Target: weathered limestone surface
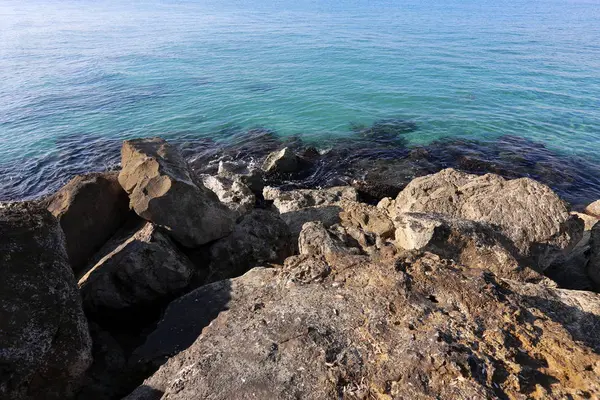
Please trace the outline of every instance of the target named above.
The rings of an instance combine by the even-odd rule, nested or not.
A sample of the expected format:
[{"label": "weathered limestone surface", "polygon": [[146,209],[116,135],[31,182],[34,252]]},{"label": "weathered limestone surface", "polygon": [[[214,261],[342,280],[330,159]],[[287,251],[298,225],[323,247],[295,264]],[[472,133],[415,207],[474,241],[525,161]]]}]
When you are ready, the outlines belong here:
[{"label": "weathered limestone surface", "polygon": [[0,398],[9,400],[36,399],[64,399],[74,394],[81,384],[83,376],[91,362],[91,343],[87,322],[82,310],[81,301],[65,247],[64,235],[57,220],[41,205],[29,203],[0,204]]},{"label": "weathered limestone surface", "polygon": [[95,173],[78,176],[45,201],[49,211],[59,220],[61,227],[65,234],[67,254],[74,271],[79,272],[86,264],[89,258],[116,232],[126,219],[129,213],[129,200],[127,194],[119,185],[117,172],[109,173]]},{"label": "weathered limestone surface", "polygon": [[391,202],[386,200],[387,209],[392,218],[405,212],[438,213],[453,217],[489,223],[500,228],[504,235],[511,239],[522,255],[529,257],[543,270],[549,266],[555,259],[571,250],[583,236],[583,222],[576,217],[570,215],[566,204],[548,187],[530,179],[526,178],[507,180],[497,175],[491,174],[480,176],[467,174],[450,168],[438,173],[415,179]]},{"label": "weathered limestone surface", "polygon": [[[169,360],[126,399],[252,399],[336,399],[340,398],[423,399],[526,398],[539,399],[590,398],[600,397],[600,338],[589,333],[600,321],[600,295],[549,288],[539,285],[500,280],[488,271],[466,268],[429,253],[408,253],[387,262],[371,262],[367,256],[346,255],[327,262],[318,256],[295,256],[281,269],[255,269],[241,277],[200,288],[173,303],[140,353],[151,359],[164,338],[174,341],[173,332],[182,333],[186,340],[170,346],[171,354],[183,350]],[[219,299],[209,307],[221,307],[222,311],[208,326],[205,312],[208,298]]]},{"label": "weathered limestone surface", "polygon": [[437,214],[406,213],[399,215],[396,219],[395,243],[398,248],[408,250],[426,250],[439,255],[445,258],[455,260],[468,267],[488,270],[501,278],[512,279],[527,282],[540,282],[545,280],[544,276],[528,267],[525,261],[519,257],[519,253],[510,240],[505,237],[486,223],[463,220]]},{"label": "weathered limestone surface", "polygon": [[125,141],[122,148],[122,169],[119,175],[119,182],[129,195],[131,206],[139,216],[167,230],[176,241],[187,247],[195,247],[223,237],[232,231],[235,220],[234,214],[220,203],[216,195],[202,185],[198,185],[193,180],[188,165],[176,149],[161,138],[139,139]]},{"label": "weathered limestone surface", "polygon": [[245,185],[239,181],[217,176],[203,175],[202,180],[204,186],[216,194],[221,202],[223,203],[239,217],[248,213],[254,208],[256,202],[256,198],[253,192]]}]

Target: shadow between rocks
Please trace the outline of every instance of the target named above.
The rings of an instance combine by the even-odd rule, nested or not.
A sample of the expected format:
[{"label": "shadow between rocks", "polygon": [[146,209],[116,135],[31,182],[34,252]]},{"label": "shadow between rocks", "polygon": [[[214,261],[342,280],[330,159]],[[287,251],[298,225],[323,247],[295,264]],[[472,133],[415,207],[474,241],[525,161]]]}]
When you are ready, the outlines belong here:
[{"label": "shadow between rocks", "polygon": [[[128,363],[128,382],[125,386],[129,393],[138,387],[144,380],[153,374],[170,358],[187,349],[199,338],[204,328],[210,324],[221,312],[227,310],[231,299],[231,284],[229,280],[222,280],[199,288],[173,301],[166,310],[156,329],[147,336],[146,341],[133,352]],[[153,396],[147,396],[147,399],[161,398]]]}]

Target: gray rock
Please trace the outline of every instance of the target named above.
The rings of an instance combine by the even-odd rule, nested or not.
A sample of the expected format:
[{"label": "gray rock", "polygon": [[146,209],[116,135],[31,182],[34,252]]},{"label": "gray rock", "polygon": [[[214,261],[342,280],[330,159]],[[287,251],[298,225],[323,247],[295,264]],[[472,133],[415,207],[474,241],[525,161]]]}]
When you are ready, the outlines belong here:
[{"label": "gray rock", "polygon": [[187,287],[193,277],[194,267],[187,257],[180,253],[172,241],[151,223],[145,223],[142,227],[124,240],[117,239],[107,244],[101,253],[99,261],[84,274],[79,281],[80,288],[85,310],[89,315],[112,318],[134,314],[146,307],[165,301],[169,301]]},{"label": "gray rock", "polygon": [[248,187],[241,182],[222,177],[205,175],[201,177],[204,186],[214,192],[222,203],[223,203],[239,217],[248,213],[254,208],[256,201],[255,195],[253,193]]},{"label": "gray rock", "polygon": [[502,278],[511,279],[527,282],[541,282],[545,280],[544,276],[528,267],[524,261],[520,259],[518,251],[511,241],[485,223],[464,220],[448,217],[438,214],[405,213],[398,216],[394,222],[397,228],[395,234],[395,244],[399,249],[412,250],[425,250],[436,254],[445,258],[454,260],[467,267],[488,270]]},{"label": "gray rock", "polygon": [[122,170],[119,176],[119,182],[129,195],[131,206],[139,216],[166,229],[175,240],[187,247],[195,247],[223,237],[232,231],[235,221],[234,214],[220,203],[216,195],[202,185],[197,185],[193,180],[188,165],[176,149],[160,138],[140,139],[124,141],[122,149]]},{"label": "gray rock", "polygon": [[91,363],[91,343],[87,322],[82,310],[81,301],[66,251],[64,235],[57,220],[42,205],[27,203],[0,204],[0,398],[8,400],[35,399],[62,399],[70,397],[78,390],[85,372]]},{"label": "gray rock", "polygon": [[507,180],[497,175],[491,174],[480,176],[467,174],[451,169],[447,169],[438,173],[415,179],[401,192],[393,202],[386,201],[391,217],[407,212],[438,213],[458,218],[489,223],[500,228],[504,235],[511,239],[522,255],[530,257],[540,269],[545,269],[559,256],[569,252],[582,237],[583,227],[582,221],[570,215],[567,206],[551,189],[546,186],[527,178]]},{"label": "gray rock", "polygon": [[286,213],[312,207],[339,206],[343,200],[358,201],[358,194],[355,188],[347,186],[336,187],[321,189],[302,189],[286,191],[271,187],[265,187],[263,191],[263,197],[267,200],[272,200],[275,208],[281,213]]},{"label": "gray rock", "polygon": [[210,272],[208,280],[213,281],[239,276],[253,267],[262,265],[266,263],[281,263],[287,257],[292,254],[293,245],[291,241],[289,229],[285,222],[276,214],[265,210],[257,209],[244,216],[242,220],[236,225],[232,234],[214,243],[210,248]]},{"label": "gray rock", "polygon": [[305,223],[299,236],[298,244],[300,255],[324,256],[327,260],[327,258],[337,253],[348,254],[358,254],[360,249],[349,247],[349,239],[343,231],[330,231],[326,229],[323,223],[319,221]]},{"label": "gray rock", "polygon": [[264,172],[260,169],[254,167],[242,162],[220,161],[218,165],[218,175],[222,177],[243,183],[255,193],[261,193],[264,187]]},{"label": "gray rock", "polygon": [[278,173],[293,173],[298,171],[300,166],[300,161],[296,154],[290,149],[287,147],[274,152],[267,156],[261,168],[266,172],[271,174]]},{"label": "gray rock", "polygon": [[129,200],[127,194],[121,187],[117,179],[118,172],[109,173],[95,173],[77,176],[46,201],[48,209],[58,220],[65,235],[67,252],[73,271],[78,272],[85,267],[88,260],[116,232],[126,219],[129,213]]},{"label": "gray rock", "polygon": [[[503,282],[488,272],[466,268],[428,253],[405,255],[396,260],[375,263],[364,257],[350,255],[325,263],[319,258],[300,256],[280,269],[256,269],[241,277],[201,288],[172,303],[144,350],[153,356],[151,343],[161,343],[160,339],[176,341],[180,332],[185,339],[181,346],[173,346],[170,355],[185,349],[171,358],[126,399],[275,399],[401,399],[543,398],[554,399],[600,396],[600,338],[589,334],[600,321],[600,296],[592,293],[567,291],[513,281]],[[217,315],[208,326],[205,311],[209,307]],[[217,304],[208,303],[211,298],[218,298]]]}]

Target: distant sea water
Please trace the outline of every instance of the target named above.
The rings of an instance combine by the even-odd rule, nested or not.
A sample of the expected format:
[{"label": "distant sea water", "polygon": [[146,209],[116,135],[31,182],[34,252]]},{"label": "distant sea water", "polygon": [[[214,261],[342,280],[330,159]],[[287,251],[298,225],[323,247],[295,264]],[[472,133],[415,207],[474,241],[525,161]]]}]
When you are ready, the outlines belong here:
[{"label": "distant sea water", "polygon": [[[54,190],[75,174],[115,166],[120,140],[142,136],[162,136],[180,143],[208,140],[234,147],[242,132],[259,127],[284,139],[294,137],[318,148],[341,145],[358,131],[384,120],[410,121],[417,128],[401,132],[406,149],[434,144],[437,152],[444,154],[444,143],[451,143],[453,151],[475,152],[482,161],[500,145],[519,153],[503,159],[507,170],[517,155],[524,164],[554,163],[549,167],[565,173],[571,185],[563,193],[575,203],[600,198],[600,27],[600,0],[414,0],[402,1],[366,0],[279,0],[216,1],[212,0],[1,0],[0,5],[0,200],[31,198]],[[541,161],[534,159],[542,148]],[[488,149],[477,154],[477,146]]]}]

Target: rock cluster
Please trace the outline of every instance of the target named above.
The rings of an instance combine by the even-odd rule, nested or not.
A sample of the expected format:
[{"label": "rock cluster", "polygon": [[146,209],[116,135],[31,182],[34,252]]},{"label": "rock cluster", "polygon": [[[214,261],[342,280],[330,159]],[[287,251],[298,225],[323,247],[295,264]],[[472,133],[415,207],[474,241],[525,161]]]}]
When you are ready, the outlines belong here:
[{"label": "rock cluster", "polygon": [[10,399],[162,399],[448,399],[497,398],[501,399],[600,398],[600,295],[594,292],[600,289],[600,231],[593,205],[583,214],[571,213],[567,204],[545,186],[530,179],[507,180],[492,174],[477,176],[450,169],[416,179],[393,198],[385,198],[376,205],[362,202],[358,190],[349,186],[288,190],[264,185],[270,177],[299,175],[312,156],[285,148],[270,154],[259,169],[223,161],[212,174],[194,172],[177,149],[160,138],[130,140],[123,143],[121,172],[78,176],[56,194],[41,201],[0,205],[0,397]]}]

